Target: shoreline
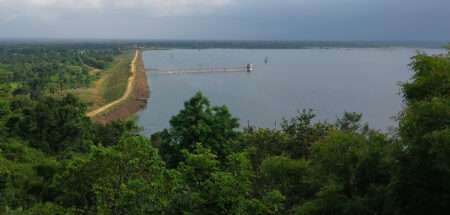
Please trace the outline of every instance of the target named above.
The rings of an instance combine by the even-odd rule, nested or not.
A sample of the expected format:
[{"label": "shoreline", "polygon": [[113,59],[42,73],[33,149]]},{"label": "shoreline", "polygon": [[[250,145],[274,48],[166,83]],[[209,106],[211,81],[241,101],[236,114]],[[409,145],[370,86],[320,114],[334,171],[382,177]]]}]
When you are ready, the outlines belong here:
[{"label": "shoreline", "polygon": [[127,118],[141,110],[145,108],[147,103],[147,100],[150,96],[150,89],[147,81],[147,77],[144,64],[142,58],[142,53],[146,49],[138,49],[136,55],[136,62],[134,62],[136,67],[136,73],[134,76],[134,85],[131,94],[124,101],[120,103],[116,106],[112,105],[111,109],[107,110],[103,113],[98,113],[98,115],[91,116],[94,123],[100,123],[105,124],[111,121],[120,119],[122,120]]}]

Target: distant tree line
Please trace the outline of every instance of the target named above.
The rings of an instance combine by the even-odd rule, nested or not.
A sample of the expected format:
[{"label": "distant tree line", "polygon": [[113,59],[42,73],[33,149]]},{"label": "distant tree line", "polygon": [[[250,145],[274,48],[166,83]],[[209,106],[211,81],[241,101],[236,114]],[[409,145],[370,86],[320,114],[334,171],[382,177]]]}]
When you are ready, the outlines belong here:
[{"label": "distant tree line", "polygon": [[430,42],[408,41],[288,41],[279,41],[261,40],[257,41],[253,40],[146,40],[134,41],[137,46],[157,48],[178,48],[199,49],[222,48],[247,49],[298,49],[321,48],[385,48],[389,47],[432,48],[440,48],[446,44],[446,42]]}]

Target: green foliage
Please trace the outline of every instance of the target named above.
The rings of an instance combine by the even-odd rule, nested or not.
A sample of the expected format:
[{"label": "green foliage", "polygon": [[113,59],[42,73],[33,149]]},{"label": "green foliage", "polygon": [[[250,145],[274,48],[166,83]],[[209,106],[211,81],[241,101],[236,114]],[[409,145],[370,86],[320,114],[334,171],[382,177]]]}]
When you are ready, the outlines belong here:
[{"label": "green foliage", "polygon": [[[343,187],[339,185],[335,184],[328,184],[322,188],[316,195],[316,199],[305,203],[296,210],[296,214],[303,215],[313,215],[317,214],[320,215],[324,215],[343,214],[344,209],[346,200],[345,195],[342,194]],[[361,212],[368,212],[366,211],[358,211]],[[365,213],[360,213],[363,214]]]},{"label": "green foliage", "polygon": [[120,138],[125,132],[129,132],[136,133],[141,130],[140,129],[136,124],[136,122],[131,120],[126,121],[120,120],[114,120],[104,125],[100,123],[97,123],[93,125],[93,131],[95,134],[95,143],[99,143],[106,147],[107,146],[113,146],[118,144],[120,140]]},{"label": "green foliage", "polygon": [[[327,202],[330,197],[343,200],[338,204],[343,204],[339,213],[348,214],[351,206],[360,205],[362,211],[369,213],[379,213],[383,212],[384,203],[386,187],[389,181],[390,167],[386,162],[387,156],[386,149],[390,144],[385,136],[376,132],[365,135],[347,133],[340,131],[333,131],[324,139],[314,144],[311,149],[311,158],[310,163],[315,182],[322,186],[316,194],[317,198],[304,204],[315,204],[322,201]],[[328,210],[324,208],[321,209],[316,207],[317,211]],[[321,213],[329,213],[327,212],[318,212]]]},{"label": "green foliage", "polygon": [[181,162],[178,169],[181,174],[181,183],[185,185],[185,189],[181,191],[183,195],[176,195],[184,199],[183,203],[190,203],[187,205],[180,205],[179,201],[172,201],[171,209],[179,209],[171,213],[200,214],[277,214],[282,211],[284,198],[278,191],[274,190],[265,194],[262,199],[256,198],[251,188],[253,175],[251,168],[250,162],[246,157],[246,153],[237,153],[229,155],[224,170],[220,170],[220,163],[208,148],[204,148],[201,144],[197,144],[195,153],[191,153],[186,150],[183,151],[186,157],[185,161]]},{"label": "green foliage", "polygon": [[41,151],[27,147],[24,142],[14,139],[10,139],[5,142],[0,142],[0,211],[6,210],[7,206],[13,211],[19,212],[21,210],[17,208],[29,207],[38,201],[40,195],[42,194],[41,189],[46,178],[42,177],[36,167],[45,163],[50,163]]},{"label": "green foliage", "polygon": [[18,136],[30,142],[31,146],[42,150],[48,153],[58,152],[67,150],[84,151],[88,151],[91,143],[92,137],[91,130],[92,124],[89,118],[84,115],[86,108],[84,104],[77,98],[69,94],[61,100],[49,97],[35,102],[23,96],[14,97],[10,104],[10,114],[5,117],[6,125],[9,135],[14,136]]},{"label": "green foliage", "polygon": [[199,143],[196,148],[195,154],[190,153],[187,149],[183,150],[183,153],[186,158],[184,162],[181,162],[178,169],[181,172],[186,183],[192,187],[200,189],[199,185],[203,183],[209,178],[210,178],[213,173],[219,170],[219,161],[216,160],[217,156],[211,153],[211,150],[205,148]]},{"label": "green foliage", "polygon": [[14,139],[8,139],[7,142],[3,143],[0,146],[1,152],[3,157],[8,160],[17,163],[36,163],[40,160],[44,159],[45,157],[43,153],[39,150],[34,149],[26,146],[26,144],[21,141]]},{"label": "green foliage", "polygon": [[429,56],[422,52],[418,52],[416,56],[412,57],[412,63],[409,65],[414,72],[411,83],[406,83],[402,84],[402,89],[405,100],[408,104],[421,101],[428,101],[435,97],[448,97],[449,93],[449,88],[448,84],[450,80],[450,66],[449,59],[448,55],[436,56]]},{"label": "green foliage", "polygon": [[230,152],[230,142],[237,137],[239,133],[233,130],[239,126],[238,119],[232,117],[225,106],[215,106],[211,107],[208,99],[198,92],[192,98],[185,102],[183,111],[182,110],[170,120],[171,128],[160,133],[154,134],[153,140],[159,140],[160,150],[169,156],[165,156],[165,161],[168,162],[169,166],[174,167],[182,158],[180,151],[184,149],[193,152],[197,143],[202,143],[205,147],[209,149],[218,156],[219,160],[224,161]]},{"label": "green foliage", "polygon": [[326,135],[328,128],[331,126],[325,122],[323,123],[318,122],[311,126],[312,121],[315,116],[312,112],[312,110],[303,110],[303,112],[298,111],[299,115],[289,121],[284,119],[281,125],[283,132],[289,136],[289,140],[286,146],[286,151],[288,151],[293,159],[298,159],[303,157],[307,158],[309,155],[309,149],[311,144],[320,138]]},{"label": "green foliage", "polygon": [[76,214],[80,213],[74,209],[68,209],[58,205],[48,202],[45,203],[40,203],[35,205],[31,208],[26,211],[26,214],[31,215],[39,214],[54,215],[64,215],[72,214]]},{"label": "green foliage", "polygon": [[92,123],[88,117],[84,115],[86,107],[79,99],[70,94],[61,100],[57,100],[49,98],[39,102],[36,107],[35,118],[36,125],[35,129],[36,141],[33,141],[33,145],[46,151],[51,152],[56,152],[63,151],[67,149],[78,151],[87,151],[89,150],[91,135],[90,131],[92,126]]},{"label": "green foliage", "polygon": [[360,122],[362,118],[362,114],[354,113],[356,112],[351,113],[347,112],[344,112],[344,114],[342,118],[340,119],[338,118],[335,123],[335,126],[340,130],[342,130],[350,132],[356,132],[361,129],[362,129],[363,132],[367,132],[368,131],[368,127],[367,123],[363,128],[360,123]]},{"label": "green foliage", "polygon": [[307,167],[307,163],[303,160],[293,160],[285,157],[279,156],[274,156],[266,159],[262,164],[262,171],[261,169],[263,180],[262,184],[268,189],[272,189],[279,190],[286,198],[286,205],[289,207],[300,202],[303,199],[311,195],[313,186],[308,182],[309,173]]},{"label": "green foliage", "polygon": [[67,207],[74,207],[82,211],[100,214],[145,214],[162,213],[168,203],[169,194],[172,192],[177,174],[173,171],[165,169],[165,165],[158,154],[157,150],[151,146],[149,141],[142,136],[134,137],[129,134],[125,134],[121,139],[118,145],[107,148],[102,146],[94,147],[88,160],[74,160],[67,165],[61,173],[55,176],[55,180],[53,186],[63,191],[56,201]]},{"label": "green foliage", "polygon": [[291,140],[288,135],[278,130],[262,129],[255,130],[254,128],[250,128],[244,130],[239,140],[234,142],[232,146],[234,151],[247,151],[247,155],[251,162],[252,166],[254,170],[258,169],[263,161],[267,158],[271,156],[279,156],[283,154],[288,153],[286,149],[288,140]]},{"label": "green foliage", "polygon": [[449,89],[450,75],[450,55],[430,56],[420,52],[414,58],[410,66],[415,73],[411,82],[402,84],[406,107],[399,115],[399,134],[401,138],[393,155],[396,161],[393,175],[390,186],[392,204],[398,206],[392,211],[402,214],[443,214],[447,211],[450,201],[449,195],[450,191],[450,149],[449,145],[450,139],[449,125],[450,121],[450,93]]},{"label": "green foliage", "polygon": [[74,88],[87,87],[90,85],[91,81],[97,78],[88,72],[93,68],[104,69],[113,63],[114,57],[122,53],[119,46],[112,46],[97,44],[74,44],[70,47],[66,45],[58,44],[35,44],[31,43],[27,44],[2,43],[0,46],[0,83],[4,83],[3,87],[8,91],[12,91],[13,95],[17,95],[22,94],[29,95],[33,98],[39,98],[45,93],[54,94],[61,90]]},{"label": "green foliage", "polygon": [[70,94],[61,99],[57,99],[50,97],[36,101],[31,100],[25,96],[17,96],[11,99],[9,103],[5,103],[6,109],[2,117],[4,125],[0,124],[0,130],[11,137],[18,137],[29,142],[31,146],[51,154],[62,152],[74,151],[81,152],[89,152],[91,144],[103,144],[104,146],[117,145],[121,136],[126,132],[137,133],[139,130],[134,121],[113,121],[105,125],[99,124],[92,124],[90,118],[85,115],[86,107],[78,98]]}]

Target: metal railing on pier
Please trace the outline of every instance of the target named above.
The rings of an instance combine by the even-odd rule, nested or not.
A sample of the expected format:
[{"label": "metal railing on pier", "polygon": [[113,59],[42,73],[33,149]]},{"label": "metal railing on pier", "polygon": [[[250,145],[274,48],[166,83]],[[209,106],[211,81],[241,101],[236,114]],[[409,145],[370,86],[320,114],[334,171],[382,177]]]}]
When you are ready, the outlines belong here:
[{"label": "metal railing on pier", "polygon": [[253,65],[249,64],[245,67],[223,67],[203,68],[197,68],[177,69],[156,69],[150,68],[145,70],[158,74],[175,74],[196,73],[203,73],[224,72],[251,72],[252,70],[252,66]]}]

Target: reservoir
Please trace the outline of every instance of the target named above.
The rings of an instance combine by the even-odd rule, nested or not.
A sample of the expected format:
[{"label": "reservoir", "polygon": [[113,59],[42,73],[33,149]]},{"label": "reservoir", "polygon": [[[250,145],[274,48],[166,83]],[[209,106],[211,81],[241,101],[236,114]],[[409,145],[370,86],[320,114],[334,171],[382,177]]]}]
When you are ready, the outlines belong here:
[{"label": "reservoir", "polygon": [[[297,109],[313,109],[317,120],[335,121],[337,117],[341,117],[344,111],[363,113],[363,122],[368,122],[370,127],[384,131],[389,127],[398,125],[391,117],[396,116],[402,107],[399,83],[407,81],[413,73],[409,69],[410,57],[416,55],[416,48],[332,48],[328,49],[312,48],[310,49],[255,49],[201,49],[152,50],[143,52],[143,60],[146,68],[159,69],[170,69],[224,67],[243,67],[250,63],[254,66],[252,72],[228,72],[173,74],[158,74],[154,72],[147,72],[151,94],[146,108],[138,113],[138,125],[144,127],[143,134],[149,136],[153,133],[169,127],[169,119],[183,108],[183,103],[200,90],[210,101],[211,105],[226,105],[233,116],[240,119],[241,127],[248,124],[258,127],[279,128],[283,118],[289,119],[297,115]],[[443,49],[421,49],[429,54],[444,53]]]}]

